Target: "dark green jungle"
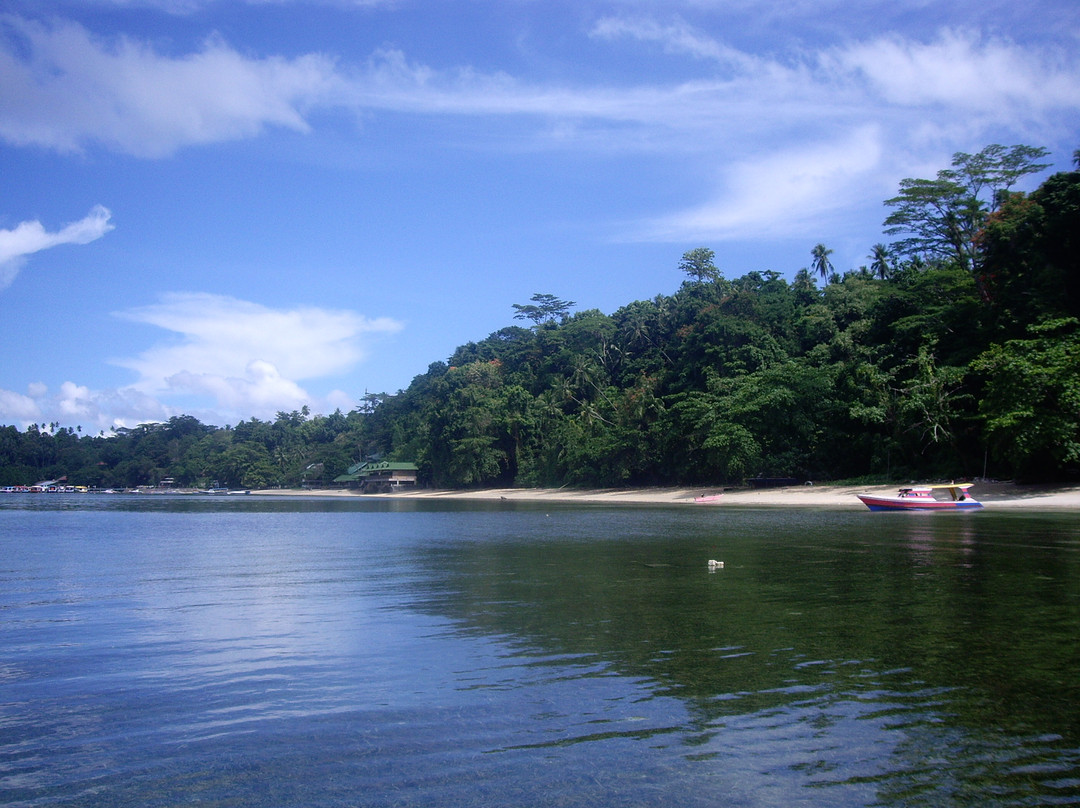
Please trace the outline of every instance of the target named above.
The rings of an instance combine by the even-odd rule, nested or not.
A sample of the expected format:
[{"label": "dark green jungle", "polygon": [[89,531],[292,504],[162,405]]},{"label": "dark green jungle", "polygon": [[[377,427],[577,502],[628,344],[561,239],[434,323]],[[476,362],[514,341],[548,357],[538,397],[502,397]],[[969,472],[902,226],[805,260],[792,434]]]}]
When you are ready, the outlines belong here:
[{"label": "dark green jungle", "polygon": [[421,483],[440,487],[734,484],[755,476],[824,480],[990,477],[1035,481],[1075,479],[1080,471],[1080,154],[1074,171],[1053,173],[1029,194],[1011,190],[1020,179],[1049,170],[1040,147],[991,145],[976,154],[959,153],[934,179],[905,179],[887,206],[884,234],[894,240],[871,247],[867,266],[839,273],[822,243],[809,250],[810,263],[789,281],[773,270],[728,277],[707,247],[690,250],[665,270],[684,280],[672,294],[628,303],[610,315],[543,292],[511,309],[518,321],[433,363],[402,392],[363,395],[354,411],[312,416],[306,409],[218,428],[186,415],[94,436],[60,423],[0,428],[0,486],[63,478],[70,484],[104,487],[155,485],[168,478],[178,486],[285,487],[327,484],[356,462],[373,458],[416,463]]}]

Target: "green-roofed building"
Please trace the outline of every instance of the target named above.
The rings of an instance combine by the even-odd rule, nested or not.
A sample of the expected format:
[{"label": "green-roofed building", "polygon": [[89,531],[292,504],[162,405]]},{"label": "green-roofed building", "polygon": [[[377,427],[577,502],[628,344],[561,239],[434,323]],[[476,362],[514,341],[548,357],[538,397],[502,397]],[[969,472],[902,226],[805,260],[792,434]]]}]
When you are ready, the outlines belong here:
[{"label": "green-roofed building", "polygon": [[416,486],[418,468],[414,463],[382,461],[374,462],[369,461],[355,464],[347,469],[346,473],[335,478],[334,482],[349,488],[356,489],[363,493],[389,493]]}]

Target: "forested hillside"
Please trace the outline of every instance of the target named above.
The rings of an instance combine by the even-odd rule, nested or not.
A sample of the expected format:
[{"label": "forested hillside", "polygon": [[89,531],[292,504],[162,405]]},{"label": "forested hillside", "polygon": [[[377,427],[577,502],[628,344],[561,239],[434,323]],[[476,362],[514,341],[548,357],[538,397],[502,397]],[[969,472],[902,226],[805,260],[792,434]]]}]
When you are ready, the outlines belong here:
[{"label": "forested hillside", "polygon": [[508,309],[518,321],[437,361],[398,394],[366,396],[350,414],[280,413],[272,423],[255,419],[220,429],[183,416],[106,436],[81,436],[79,429],[57,425],[0,428],[0,485],[66,476],[73,485],[132,486],[171,477],[181,485],[284,486],[331,479],[355,461],[372,457],[415,461],[424,481],[435,486],[721,484],[759,475],[814,479],[991,476],[1030,479],[1062,478],[1080,471],[1080,171],[1053,174],[1029,195],[1010,190],[1021,177],[1044,170],[1042,149],[992,146],[974,155],[960,154],[933,179],[907,179],[886,206],[885,233],[896,240],[869,248],[866,266],[838,273],[822,243],[808,250],[809,265],[788,280],[777,271],[754,271],[731,277],[708,248],[692,249],[666,271],[682,284],[670,294],[634,301],[607,315],[546,293]]}]

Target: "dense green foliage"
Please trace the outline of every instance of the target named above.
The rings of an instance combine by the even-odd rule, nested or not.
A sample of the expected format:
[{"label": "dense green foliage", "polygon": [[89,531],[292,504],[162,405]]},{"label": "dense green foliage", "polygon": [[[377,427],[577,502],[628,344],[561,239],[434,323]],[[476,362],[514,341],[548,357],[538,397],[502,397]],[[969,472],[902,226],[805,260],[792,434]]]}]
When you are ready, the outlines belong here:
[{"label": "dense green foliage", "polygon": [[436,362],[397,395],[367,396],[355,412],[309,417],[307,412],[280,413],[274,422],[251,420],[220,430],[184,416],[103,437],[79,437],[72,429],[0,427],[0,485],[66,475],[72,484],[143,485],[171,476],[180,485],[273,486],[332,479],[354,461],[373,456],[417,462],[424,481],[438,486],[716,484],[758,475],[830,479],[873,475],[883,478],[994,476],[1059,477],[1080,470],[1080,274],[1076,241],[1080,228],[1080,172],[1055,173],[1030,195],[1007,190],[1023,175],[1041,169],[1039,148],[992,146],[976,155],[959,154],[937,180],[904,180],[886,222],[887,232],[907,238],[871,249],[869,266],[837,275],[822,243],[811,250],[812,268],[799,270],[790,282],[771,270],[726,279],[706,247],[688,251],[678,266],[687,276],[675,293],[629,303],[608,316],[595,309],[570,314],[573,303],[545,293],[512,308],[532,327],[510,326],[457,349],[447,362]]},{"label": "dense green foliage", "polygon": [[179,486],[204,488],[216,485],[253,488],[300,485],[307,480],[323,480],[343,473],[357,455],[363,416],[358,412],[308,418],[306,412],[279,413],[273,423],[252,419],[227,429],[208,426],[189,416],[172,417],[168,422],[144,424],[132,429],[119,429],[108,436],[79,436],[78,430],[52,425],[33,425],[22,434],[12,426],[0,427],[0,485],[25,485],[39,480],[65,478],[69,484],[107,488],[157,484],[169,477]]}]

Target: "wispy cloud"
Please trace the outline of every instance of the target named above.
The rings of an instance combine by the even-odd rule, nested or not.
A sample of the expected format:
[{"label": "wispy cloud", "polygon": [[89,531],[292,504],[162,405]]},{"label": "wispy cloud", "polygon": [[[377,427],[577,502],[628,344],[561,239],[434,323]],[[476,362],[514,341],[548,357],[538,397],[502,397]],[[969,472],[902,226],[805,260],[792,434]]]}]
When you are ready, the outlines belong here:
[{"label": "wispy cloud", "polygon": [[605,17],[596,22],[590,32],[591,36],[599,39],[614,40],[626,38],[659,44],[667,53],[687,55],[700,59],[729,64],[742,69],[751,69],[758,64],[758,59],[725,44],[678,18],[664,22],[648,17]]},{"label": "wispy cloud", "polygon": [[343,67],[328,56],[313,53],[294,58],[245,56],[219,38],[209,38],[198,51],[177,57],[156,52],[151,45],[123,37],[104,41],[74,22],[43,23],[9,16],[7,28],[19,35],[0,42],[0,135],[10,142],[75,151],[94,141],[118,151],[146,157],[163,156],[185,146],[256,136],[272,126],[310,132],[309,114],[318,109],[382,110],[453,116],[533,116],[546,127],[552,119],[588,119],[602,125],[638,124],[676,138],[714,126],[721,135],[739,130],[750,140],[768,131],[831,115],[870,114],[884,106],[904,108],[955,105],[1008,119],[1018,108],[1027,113],[1080,105],[1080,68],[1075,57],[1048,58],[1003,41],[986,41],[972,32],[944,31],[931,43],[886,37],[793,54],[787,61],[744,53],[679,20],[611,17],[596,22],[589,33],[594,38],[660,43],[666,50],[728,65],[728,76],[705,75],[670,84],[585,86],[541,84],[499,72],[480,72],[467,66],[435,69],[393,48],[377,50],[366,64]]},{"label": "wispy cloud", "polygon": [[[807,190],[814,182],[818,210],[827,211],[821,200],[837,199],[859,175],[875,188],[895,184],[915,158],[932,165],[954,151],[959,130],[971,149],[984,144],[984,133],[1052,131],[1063,140],[1080,107],[1080,60],[1075,53],[1052,53],[962,30],[942,30],[926,41],[889,35],[764,56],[743,52],[676,17],[614,16],[599,19],[585,34],[630,48],[652,45],[691,57],[682,81],[624,84],[551,82],[463,66],[435,68],[394,48],[379,49],[363,64],[342,65],[326,55],[256,57],[239,52],[217,37],[193,53],[172,57],[130,38],[102,40],[75,23],[7,19],[9,35],[0,42],[0,134],[8,142],[75,151],[94,143],[140,157],[159,157],[188,146],[256,136],[272,127],[311,132],[314,111],[335,108],[362,114],[384,112],[484,120],[483,142],[509,147],[605,150],[613,154],[651,151],[694,166],[699,196],[685,212],[663,213],[642,232],[679,241],[693,234],[718,238],[737,232],[764,233],[790,219],[785,210],[814,196]],[[776,166],[802,167],[807,156],[826,161],[783,179]],[[513,121],[495,136],[491,121]]]},{"label": "wispy cloud", "polygon": [[[118,7],[143,8],[151,8],[175,15],[184,15],[194,13],[212,5],[219,4],[221,0],[98,0],[102,4],[111,4]],[[279,6],[289,4],[300,6],[310,5],[315,6],[319,5],[345,8],[364,9],[382,7],[391,7],[399,4],[402,0],[243,0],[250,6],[271,5]]]},{"label": "wispy cloud", "polygon": [[89,142],[98,142],[118,151],[144,157],[163,157],[183,146],[252,137],[272,125],[306,132],[305,108],[325,98],[335,80],[332,60],[314,53],[291,60],[275,57],[256,59],[243,56],[215,36],[206,41],[201,50],[178,58],[162,55],[148,45],[123,36],[109,41],[92,36],[84,27],[72,22],[45,23],[7,16],[5,28],[14,33],[0,47],[0,136],[17,145],[42,145],[61,151],[79,151]]},{"label": "wispy cloud", "polygon": [[48,232],[40,221],[24,221],[11,230],[0,229],[0,291],[11,284],[24,264],[27,256],[56,246],[68,244],[87,244],[97,239],[114,228],[110,222],[111,212],[99,204],[83,219],[66,225],[56,232]]},{"label": "wispy cloud", "polygon": [[861,78],[867,82],[871,96],[885,103],[908,107],[935,105],[965,112],[974,110],[985,113],[995,110],[1014,115],[1019,111],[1043,111],[1080,108],[1080,88],[1076,58],[1062,53],[1033,53],[1013,43],[999,39],[987,39],[970,31],[945,29],[932,41],[922,43],[891,35],[853,44],[822,54],[821,64],[825,72]]},{"label": "wispy cloud", "polygon": [[880,168],[884,138],[877,127],[868,125],[837,141],[785,150],[766,158],[736,162],[719,178],[717,195],[694,207],[635,226],[632,238],[638,240],[715,240],[771,238],[813,235],[823,219],[847,204],[867,177]]}]

